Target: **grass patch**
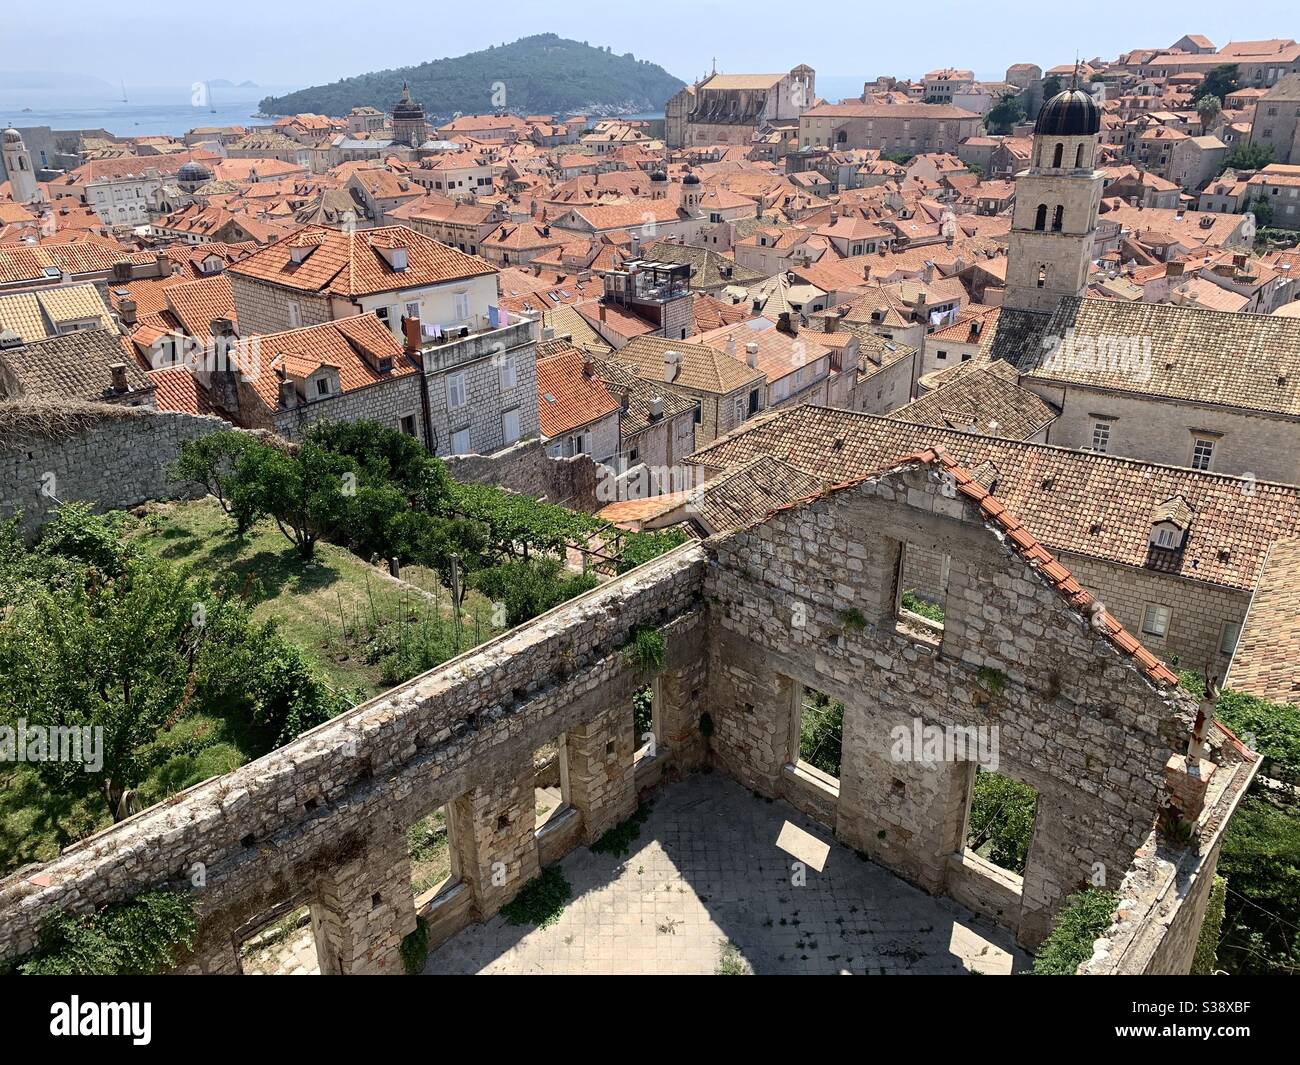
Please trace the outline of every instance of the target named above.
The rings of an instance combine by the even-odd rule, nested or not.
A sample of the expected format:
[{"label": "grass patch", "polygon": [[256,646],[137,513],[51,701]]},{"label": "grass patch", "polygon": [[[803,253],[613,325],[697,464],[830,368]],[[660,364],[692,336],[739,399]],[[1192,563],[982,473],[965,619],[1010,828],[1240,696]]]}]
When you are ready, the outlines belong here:
[{"label": "grass patch", "polygon": [[462,610],[459,631],[451,632],[451,596],[428,571],[412,567],[406,573],[416,584],[389,581],[349,550],[321,541],[312,560],[305,562],[270,520],[263,520],[240,539],[214,498],[193,501],[148,505],[126,533],[151,554],[190,568],[198,575],[217,575],[248,603],[256,620],[276,619],[284,636],[308,655],[312,665],[334,688],[373,696],[495,635],[490,602],[471,591]]},{"label": "grass patch", "polygon": [[640,828],[651,812],[648,804],[643,804],[628,818],[608,830],[588,847],[593,853],[604,854],[621,857],[627,854],[633,841],[640,836]]},{"label": "grass patch", "polygon": [[530,924],[540,928],[546,928],[558,921],[571,894],[571,886],[557,864],[546,869],[522,888],[511,902],[499,911],[509,924],[516,926]]}]

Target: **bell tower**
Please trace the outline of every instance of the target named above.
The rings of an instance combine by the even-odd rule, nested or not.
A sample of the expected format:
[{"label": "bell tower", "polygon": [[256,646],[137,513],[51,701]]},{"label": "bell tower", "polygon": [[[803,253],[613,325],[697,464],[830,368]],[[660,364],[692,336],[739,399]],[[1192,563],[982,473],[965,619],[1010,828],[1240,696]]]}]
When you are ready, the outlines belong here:
[{"label": "bell tower", "polygon": [[1104,178],[1095,166],[1099,140],[1100,110],[1092,97],[1076,85],[1044,103],[1036,120],[1029,168],[1016,176],[1016,191],[1008,253],[1007,280],[1004,307],[1050,314],[1064,297],[1080,295],[1086,289]]},{"label": "bell tower", "polygon": [[12,128],[3,131],[3,158],[5,170],[10,180],[12,198],[15,203],[22,204],[30,203],[38,198],[39,192],[30,154],[26,148],[21,135],[17,130]]}]

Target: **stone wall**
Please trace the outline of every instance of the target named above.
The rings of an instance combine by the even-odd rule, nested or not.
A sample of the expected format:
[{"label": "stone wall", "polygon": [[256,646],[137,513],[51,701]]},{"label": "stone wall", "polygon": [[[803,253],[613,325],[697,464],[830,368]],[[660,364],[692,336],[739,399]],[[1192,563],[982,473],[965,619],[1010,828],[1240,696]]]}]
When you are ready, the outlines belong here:
[{"label": "stone wall", "polygon": [[415,437],[427,445],[422,405],[420,373],[416,372],[390,378],[328,397],[301,402],[292,409],[278,409],[271,415],[269,428],[286,440],[300,441],[313,424],[321,421],[340,422],[371,420],[391,429],[402,431],[402,418],[411,418],[415,429]]},{"label": "stone wall", "polygon": [[237,972],[240,941],[290,901],[309,902],[323,972],[393,972],[400,968],[395,947],[416,922],[404,836],[409,825],[448,804],[462,891],[449,892],[461,920],[484,919],[495,913],[540,867],[534,833],[532,751],[564,734],[580,750],[582,784],[572,799],[590,837],[632,810],[631,694],[644,679],[622,646],[638,624],[668,626],[667,673],[678,678],[697,675],[703,642],[690,631],[697,622],[704,556],[698,544],[685,545],[365,704],[230,774],[205,782],[68,849],[56,860],[0,881],[0,958],[31,950],[43,915],[60,906],[82,911],[164,885],[192,886],[200,931],[182,971]]},{"label": "stone wall", "polygon": [[597,498],[596,490],[599,468],[589,455],[561,458],[548,457],[540,440],[532,438],[490,455],[449,456],[443,459],[451,476],[462,482],[492,484],[532,498],[539,498],[587,513],[593,513],[605,504]]},{"label": "stone wall", "polygon": [[[826,820],[839,839],[929,891],[946,891],[953,857],[964,848],[966,810],[976,762],[966,756],[930,761],[898,753],[896,726],[910,734],[917,725],[986,729],[997,742],[998,772],[1036,788],[1039,798],[1018,913],[996,915],[1029,947],[1040,941],[1063,898],[1098,875],[1116,885],[1154,821],[1163,795],[1165,763],[1173,751],[1185,749],[1196,704],[1182,692],[1158,689],[1067,603],[1036,569],[1009,548],[969,503],[942,495],[939,474],[915,465],[775,515],[762,525],[714,540],[705,591],[715,629],[711,653],[711,701],[719,721],[713,748],[719,765],[759,792],[834,810]],[[946,619],[940,640],[898,629],[893,605],[902,543],[951,557]],[[795,762],[798,749],[797,693],[801,686],[813,687],[845,703],[842,767],[836,795]],[[844,620],[849,609],[861,612],[866,628]]]},{"label": "stone wall", "polygon": [[1196,820],[1194,839],[1181,849],[1151,834],[1138,851],[1119,888],[1120,901],[1113,923],[1095,943],[1093,956],[1077,970],[1082,975],[1186,974],[1193,962],[1217,865],[1225,826],[1245,794],[1258,769],[1259,759],[1234,756],[1230,744],[1223,744],[1227,754],[1216,769],[1210,783],[1203,811]]},{"label": "stone wall", "polygon": [[167,481],[166,472],[185,442],[231,426],[219,418],[96,405],[70,406],[55,413],[0,403],[0,521],[22,512],[22,532],[30,537],[60,503],[84,500],[94,503],[97,511],[132,507],[150,500],[185,497],[192,489]]}]

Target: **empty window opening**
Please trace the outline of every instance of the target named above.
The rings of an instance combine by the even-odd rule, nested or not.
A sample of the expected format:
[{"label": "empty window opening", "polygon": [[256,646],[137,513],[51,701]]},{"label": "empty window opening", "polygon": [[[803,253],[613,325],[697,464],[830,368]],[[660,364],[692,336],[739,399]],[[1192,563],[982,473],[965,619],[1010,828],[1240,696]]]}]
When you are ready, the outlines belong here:
[{"label": "empty window opening", "polygon": [[561,735],[556,741],[544,745],[535,752],[533,758],[534,772],[535,828],[540,831],[547,823],[567,810],[569,805],[569,785],[565,736]]},{"label": "empty window opening", "polygon": [[411,888],[418,909],[456,883],[458,879],[455,852],[451,842],[451,826],[448,807],[444,806],[437,809],[409,827],[407,831],[407,842],[411,871]]},{"label": "empty window opening", "polygon": [[309,905],[303,903],[259,926],[240,943],[238,948],[240,969],[245,975],[320,975]]},{"label": "empty window opening", "polygon": [[652,682],[639,687],[632,695],[632,710],[635,757],[636,761],[657,756],[662,749],[662,731],[660,723],[660,696],[659,681],[656,677]]},{"label": "empty window opening", "polygon": [[902,635],[936,645],[942,641],[951,566],[950,557],[943,552],[921,548],[911,543],[903,543],[900,555],[898,579],[898,599],[896,604],[897,630]]},{"label": "empty window opening", "polygon": [[1062,167],[1064,146],[1062,143],[1057,143],[1054,150],[1053,162],[1052,164],[1053,168],[1058,168]]},{"label": "empty window opening", "polygon": [[1047,209],[1047,204],[1039,204],[1036,211],[1034,229],[1037,231],[1042,231],[1046,229]]},{"label": "empty window opening", "polygon": [[1054,212],[1052,226],[1052,232],[1060,232],[1063,227],[1063,213],[1064,209],[1063,205],[1056,205]]},{"label": "empty window opening", "polygon": [[1024,873],[1032,835],[1038,794],[1034,788],[1005,776],[976,767],[968,804],[965,848],[994,865],[1020,876]]},{"label": "empty window opening", "polygon": [[800,685],[796,710],[799,716],[797,764],[805,768],[811,767],[838,781],[841,769],[844,704],[813,688]]}]

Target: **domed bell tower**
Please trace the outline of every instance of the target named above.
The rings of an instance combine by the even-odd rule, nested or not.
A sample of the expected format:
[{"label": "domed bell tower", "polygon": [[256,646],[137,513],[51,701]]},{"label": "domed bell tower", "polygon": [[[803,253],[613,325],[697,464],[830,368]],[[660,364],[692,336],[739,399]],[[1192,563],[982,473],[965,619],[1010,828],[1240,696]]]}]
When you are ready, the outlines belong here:
[{"label": "domed bell tower", "polygon": [[1008,255],[1007,282],[1003,305],[1015,309],[1045,313],[1053,311],[1061,299],[1082,294],[1087,284],[1104,177],[1096,168],[1101,112],[1093,98],[1076,84],[1043,104],[1036,121],[1029,169],[1015,176],[1015,199]]}]

